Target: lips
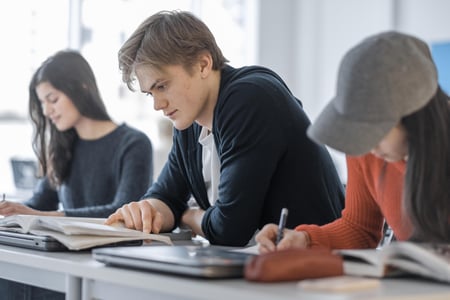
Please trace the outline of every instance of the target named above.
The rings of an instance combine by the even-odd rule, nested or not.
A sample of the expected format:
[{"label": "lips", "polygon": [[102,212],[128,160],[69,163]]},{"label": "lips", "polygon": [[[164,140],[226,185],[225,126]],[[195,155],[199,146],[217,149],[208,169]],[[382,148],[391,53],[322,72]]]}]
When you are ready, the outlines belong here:
[{"label": "lips", "polygon": [[54,117],[50,118],[51,122],[55,124],[59,121],[60,117],[58,116],[59,117]]},{"label": "lips", "polygon": [[178,110],[174,110],[170,112],[165,113],[167,112],[164,113],[164,114],[166,117],[171,118],[172,118],[177,111]]}]

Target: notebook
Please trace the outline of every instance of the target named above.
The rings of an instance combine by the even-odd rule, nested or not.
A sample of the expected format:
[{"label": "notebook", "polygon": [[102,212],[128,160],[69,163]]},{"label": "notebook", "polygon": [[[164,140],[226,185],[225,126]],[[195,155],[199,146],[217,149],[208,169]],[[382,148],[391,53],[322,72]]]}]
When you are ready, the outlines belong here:
[{"label": "notebook", "polygon": [[254,254],[231,251],[220,248],[196,246],[178,246],[151,246],[129,247],[106,248],[94,249],[92,253],[94,259],[107,265],[163,273],[192,277],[207,278],[234,278],[243,277],[243,272],[246,260]]}]

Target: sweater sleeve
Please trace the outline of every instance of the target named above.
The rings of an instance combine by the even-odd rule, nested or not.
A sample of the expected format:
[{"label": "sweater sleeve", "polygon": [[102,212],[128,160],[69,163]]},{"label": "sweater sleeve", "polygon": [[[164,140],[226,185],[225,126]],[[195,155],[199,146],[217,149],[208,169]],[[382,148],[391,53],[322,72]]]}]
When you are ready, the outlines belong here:
[{"label": "sweater sleeve", "polygon": [[[66,216],[91,217],[107,217],[123,205],[131,201],[136,201],[140,199],[152,181],[153,169],[152,146],[150,140],[142,133],[134,135],[129,140],[120,142],[114,162],[118,166],[116,170],[117,174],[113,174],[117,179],[115,186],[110,186],[108,190],[115,190],[107,203],[99,205],[101,199],[87,199],[92,202],[81,207],[64,209]],[[103,190],[108,189],[108,187],[103,186],[98,188]],[[96,189],[94,186],[92,190]]]},{"label": "sweater sleeve", "polygon": [[154,198],[163,201],[170,209],[174,216],[175,223],[174,227],[179,226],[183,212],[187,209],[187,202],[191,194],[187,183],[186,174],[181,166],[181,157],[183,154],[177,142],[177,137],[180,133],[175,131],[174,136],[174,141],[166,162],[158,178],[150,187],[141,199]]},{"label": "sweater sleeve", "polygon": [[368,163],[365,157],[347,157],[348,179],[345,208],[342,213],[342,217],[331,223],[322,226],[310,225],[300,225],[296,227],[296,231],[306,231],[310,236],[312,245],[319,245],[334,249],[345,248],[375,248],[380,240],[384,218],[376,201],[376,193],[375,189],[378,182],[378,176],[371,174],[374,170]]},{"label": "sweater sleeve", "polygon": [[56,189],[52,188],[47,177],[44,177],[38,181],[34,189],[32,197],[23,203],[32,208],[37,210],[48,211],[53,211],[58,209],[59,201]]}]

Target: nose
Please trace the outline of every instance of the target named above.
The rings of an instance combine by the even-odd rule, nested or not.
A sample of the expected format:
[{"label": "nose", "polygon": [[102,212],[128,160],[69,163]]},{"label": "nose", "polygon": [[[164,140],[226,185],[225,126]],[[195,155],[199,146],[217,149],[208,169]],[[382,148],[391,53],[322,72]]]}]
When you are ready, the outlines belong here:
[{"label": "nose", "polygon": [[41,103],[42,111],[43,111],[43,115],[47,117],[53,112],[53,108],[52,108],[51,104],[46,101],[45,101]]},{"label": "nose", "polygon": [[155,111],[158,111],[163,109],[167,107],[168,103],[168,102],[165,98],[159,97],[154,96],[153,99],[154,101],[153,106]]}]

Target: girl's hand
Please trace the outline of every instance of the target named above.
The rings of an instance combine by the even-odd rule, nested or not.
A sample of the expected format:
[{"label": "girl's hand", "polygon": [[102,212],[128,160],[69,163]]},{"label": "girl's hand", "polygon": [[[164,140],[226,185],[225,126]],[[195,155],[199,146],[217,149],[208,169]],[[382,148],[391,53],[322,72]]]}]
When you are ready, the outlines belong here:
[{"label": "girl's hand", "polygon": [[278,250],[282,250],[292,248],[307,248],[309,244],[309,237],[306,232],[302,231],[298,231],[287,229],[285,229],[283,233],[283,237],[277,245],[275,245],[276,237],[277,237],[278,225],[276,224],[266,224],[262,229],[256,236],[255,239],[258,244],[258,249],[260,253],[266,253]]}]

